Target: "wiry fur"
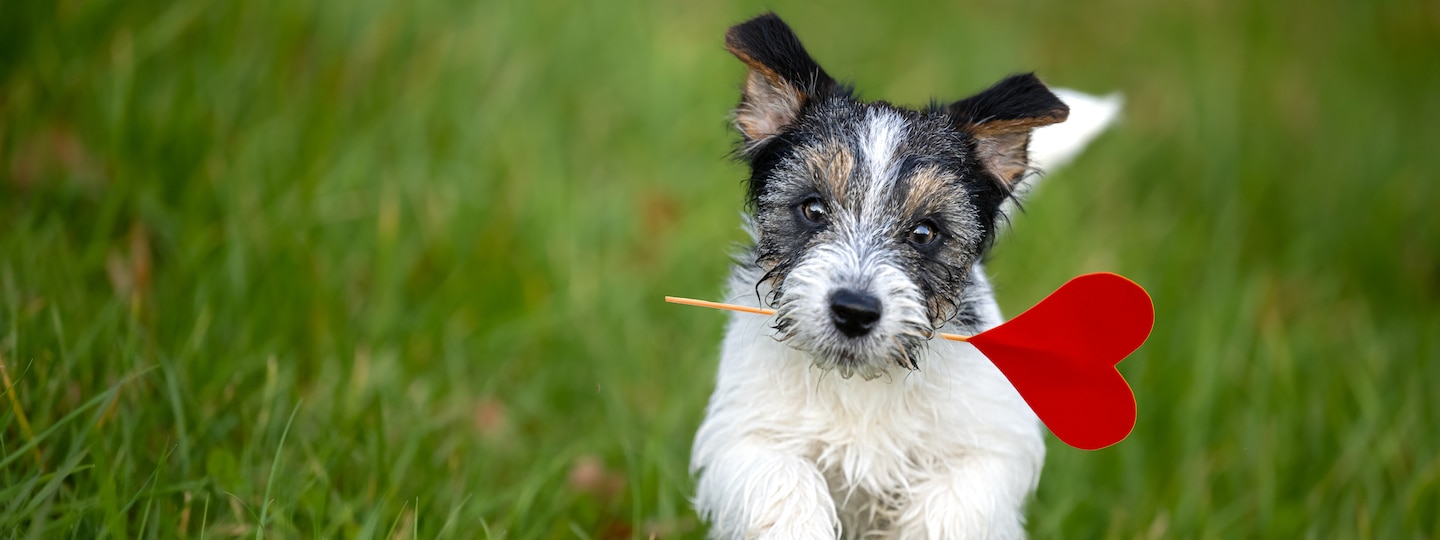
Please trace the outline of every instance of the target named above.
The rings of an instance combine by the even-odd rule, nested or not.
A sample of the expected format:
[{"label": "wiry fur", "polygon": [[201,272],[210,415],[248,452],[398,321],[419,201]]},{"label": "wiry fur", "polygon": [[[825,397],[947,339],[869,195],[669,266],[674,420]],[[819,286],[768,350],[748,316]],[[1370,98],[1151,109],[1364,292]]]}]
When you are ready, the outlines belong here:
[{"label": "wiry fur", "polygon": [[[729,281],[729,301],[777,308],[776,316],[734,315],[726,332],[716,389],[694,444],[692,467],[700,477],[695,503],[717,538],[1023,538],[1023,503],[1037,483],[1045,451],[1038,420],[997,369],[969,345],[933,339],[937,331],[974,334],[1002,322],[979,261],[995,237],[1002,210],[1032,169],[1032,159],[1066,159],[1099,128],[1037,147],[1029,143],[1032,129],[1064,120],[1070,109],[1031,75],[1014,76],[973,97],[949,105],[911,111],[882,102],[862,102],[822,71],[783,22],[770,13],[730,29],[725,44],[749,69],[737,114],[744,158],[752,165],[749,194],[753,248],[739,259]],[[881,307],[871,329],[854,337],[837,329],[832,296],[842,289],[875,298]],[[1089,109],[1080,122],[1097,122]],[[1098,122],[1109,122],[1114,106]]]}]

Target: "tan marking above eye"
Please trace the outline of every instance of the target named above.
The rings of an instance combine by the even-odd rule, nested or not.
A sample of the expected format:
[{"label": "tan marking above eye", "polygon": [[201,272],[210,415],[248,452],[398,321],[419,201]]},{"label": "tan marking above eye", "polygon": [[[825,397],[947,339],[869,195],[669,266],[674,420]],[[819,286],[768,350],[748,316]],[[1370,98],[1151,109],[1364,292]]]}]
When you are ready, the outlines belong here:
[{"label": "tan marking above eye", "polygon": [[954,176],[936,165],[930,165],[918,169],[911,173],[908,179],[909,190],[905,193],[901,211],[905,215],[924,215],[928,213],[926,209],[931,209],[936,202],[946,200],[952,195],[955,189]]},{"label": "tan marking above eye", "polygon": [[817,189],[828,198],[838,204],[844,205],[847,199],[850,178],[854,171],[855,161],[849,150],[840,145],[827,144],[805,150],[804,159],[814,179]]}]

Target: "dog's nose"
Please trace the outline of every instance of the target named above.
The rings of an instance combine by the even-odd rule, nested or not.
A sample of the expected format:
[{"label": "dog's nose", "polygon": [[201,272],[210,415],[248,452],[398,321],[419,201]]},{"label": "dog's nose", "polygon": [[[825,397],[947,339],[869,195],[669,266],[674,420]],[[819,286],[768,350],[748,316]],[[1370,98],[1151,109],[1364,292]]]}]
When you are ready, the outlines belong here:
[{"label": "dog's nose", "polygon": [[849,289],[840,289],[833,293],[830,300],[832,313],[831,318],[837,328],[845,335],[852,338],[859,337],[869,333],[881,316],[881,302],[872,295]]}]

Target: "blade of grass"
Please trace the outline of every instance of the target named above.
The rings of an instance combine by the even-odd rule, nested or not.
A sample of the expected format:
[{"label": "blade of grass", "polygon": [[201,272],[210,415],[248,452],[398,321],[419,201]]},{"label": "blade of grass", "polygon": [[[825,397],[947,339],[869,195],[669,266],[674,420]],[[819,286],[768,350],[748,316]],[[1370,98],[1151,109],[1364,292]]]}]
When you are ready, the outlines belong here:
[{"label": "blade of grass", "polygon": [[268,510],[271,505],[271,496],[275,479],[278,474],[282,451],[296,415],[303,402],[296,403],[283,431],[273,459],[269,478],[267,479],[263,505],[258,526],[256,531],[257,539],[264,540],[268,518]]}]

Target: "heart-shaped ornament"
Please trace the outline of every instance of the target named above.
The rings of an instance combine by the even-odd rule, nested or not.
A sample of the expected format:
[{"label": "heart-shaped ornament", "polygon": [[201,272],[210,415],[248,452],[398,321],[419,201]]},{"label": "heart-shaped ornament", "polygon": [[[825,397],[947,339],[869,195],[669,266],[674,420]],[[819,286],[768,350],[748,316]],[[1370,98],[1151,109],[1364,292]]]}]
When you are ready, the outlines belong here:
[{"label": "heart-shaped ornament", "polygon": [[1092,273],[1073,278],[1030,309],[1003,324],[968,338],[969,342],[997,366],[1044,424],[1062,441],[1079,449],[1096,450],[1123,440],[1135,427],[1136,404],[1133,392],[1115,366],[1148,338],[1154,323],[1154,309],[1149,295],[1138,284],[1114,273]]}]

